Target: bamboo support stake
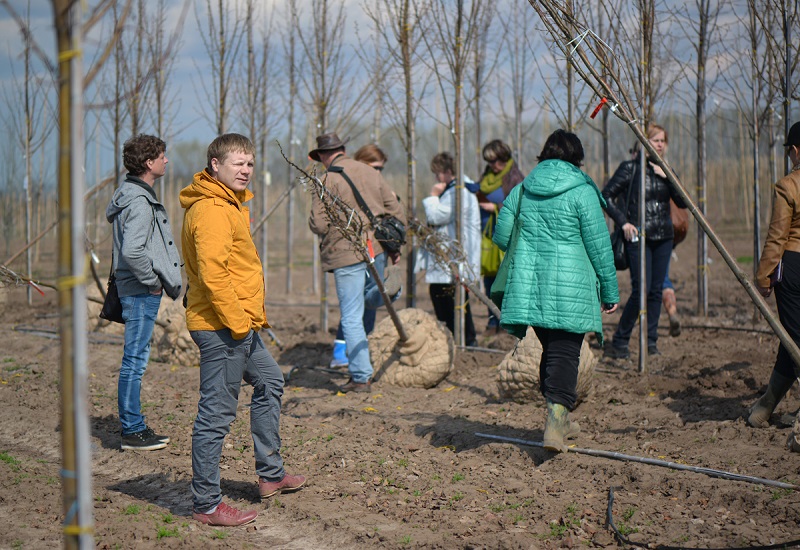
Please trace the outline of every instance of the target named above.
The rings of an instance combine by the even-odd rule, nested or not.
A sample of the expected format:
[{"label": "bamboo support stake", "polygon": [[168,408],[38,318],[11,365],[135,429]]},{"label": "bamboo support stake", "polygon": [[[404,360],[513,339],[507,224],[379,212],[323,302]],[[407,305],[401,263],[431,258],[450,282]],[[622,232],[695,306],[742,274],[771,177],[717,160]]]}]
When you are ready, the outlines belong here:
[{"label": "bamboo support stake", "polygon": [[[633,117],[633,103],[628,95],[619,75],[613,67],[625,65],[609,63],[609,58],[614,53],[582,23],[570,18],[570,24],[565,23],[567,18],[556,1],[550,0],[528,0],[538,14],[559,47],[567,56],[584,82],[600,97],[606,98],[614,114],[628,125],[636,137],[649,154],[651,159],[663,169],[670,183],[687,205],[689,211],[715,247],[789,353],[796,365],[800,366],[800,349],[786,331],[741,267],[737,263],[691,198],[667,162],[656,153],[646,136],[640,122]],[[585,29],[576,40],[572,35],[572,29]],[[609,78],[605,79],[591,59],[590,54]],[[618,87],[615,91],[607,80]]]}]

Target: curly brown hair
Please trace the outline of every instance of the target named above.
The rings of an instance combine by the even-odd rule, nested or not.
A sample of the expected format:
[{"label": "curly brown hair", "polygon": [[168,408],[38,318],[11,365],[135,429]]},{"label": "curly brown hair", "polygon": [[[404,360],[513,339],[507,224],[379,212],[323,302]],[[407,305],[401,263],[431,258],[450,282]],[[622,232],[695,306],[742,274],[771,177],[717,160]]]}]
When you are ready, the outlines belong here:
[{"label": "curly brown hair", "polygon": [[137,177],[143,175],[148,169],[146,164],[148,160],[155,160],[166,151],[166,145],[164,141],[157,137],[151,135],[139,134],[127,140],[123,146],[123,163],[127,171],[132,175]]}]

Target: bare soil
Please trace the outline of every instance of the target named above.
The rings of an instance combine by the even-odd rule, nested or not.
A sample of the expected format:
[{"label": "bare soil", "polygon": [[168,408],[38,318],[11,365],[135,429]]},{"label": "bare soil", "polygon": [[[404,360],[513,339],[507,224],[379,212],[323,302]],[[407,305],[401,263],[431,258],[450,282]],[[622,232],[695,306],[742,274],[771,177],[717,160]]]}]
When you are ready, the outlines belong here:
[{"label": "bare soil", "polygon": [[[284,349],[270,348],[287,376],[282,415],[283,454],[288,472],[307,475],[309,484],[301,491],[259,503],[249,434],[248,389],[242,391],[239,414],[226,441],[222,459],[222,490],[229,504],[262,512],[253,525],[219,530],[191,520],[191,428],[196,409],[198,378],[197,366],[150,363],[141,393],[149,425],[173,438],[166,449],[153,452],[120,452],[115,390],[122,343],[113,332],[92,332],[89,350],[89,409],[92,437],[95,529],[97,548],[465,548],[622,547],[606,524],[610,488],[615,488],[612,515],[614,525],[634,542],[655,546],[722,548],[768,545],[800,540],[800,492],[572,452],[556,455],[534,446],[486,439],[478,432],[541,442],[544,419],[543,403],[515,403],[499,399],[495,381],[502,354],[458,350],[452,375],[432,390],[404,389],[377,382],[371,394],[336,394],[344,375],[312,369],[328,364],[333,335],[319,330],[319,311],[306,279],[289,297],[282,291],[283,271],[270,272],[268,316]],[[741,417],[766,386],[778,344],[763,321],[753,322],[754,307],[717,255],[712,269],[709,319],[694,317],[696,295],[691,245],[673,265],[684,329],[678,338],[668,337],[666,318],[662,318],[660,356],[649,359],[646,374],[639,373],[635,341],[631,361],[599,360],[593,393],[573,414],[583,428],[574,445],[800,484],[800,456],[784,450],[790,416],[800,405],[796,386],[773,416],[773,427],[760,430],[748,428]],[[23,289],[0,289],[0,510],[6,522],[0,534],[1,548],[52,548],[61,544],[59,341],[47,333],[57,328],[56,296],[50,291],[28,308]],[[483,334],[481,345],[507,351],[515,345],[511,336]],[[486,325],[485,307],[474,305],[477,327]],[[421,283],[419,307],[432,311]],[[607,317],[606,336],[610,337],[618,316]],[[734,250],[746,255],[751,248],[744,239]],[[627,298],[628,276],[620,273],[623,295]],[[339,314],[331,309],[332,328]]]}]

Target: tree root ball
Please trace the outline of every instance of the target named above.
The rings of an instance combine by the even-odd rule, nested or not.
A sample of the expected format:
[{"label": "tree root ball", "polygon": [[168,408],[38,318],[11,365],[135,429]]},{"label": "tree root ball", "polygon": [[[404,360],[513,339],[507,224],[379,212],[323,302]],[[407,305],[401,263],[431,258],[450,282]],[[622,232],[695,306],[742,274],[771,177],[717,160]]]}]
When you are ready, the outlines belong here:
[{"label": "tree root ball", "polygon": [[446,326],[424,311],[414,308],[407,308],[396,312],[409,339],[405,342],[400,342],[396,327],[389,316],[378,324],[369,338],[370,357],[375,371],[374,379],[402,387],[432,388],[446,378],[453,368],[455,347],[452,335]]},{"label": "tree root ball", "polygon": [[[520,340],[515,349],[508,353],[499,365],[497,382],[500,397],[522,402],[534,401],[543,399],[539,389],[539,368],[542,352],[542,347],[533,329],[529,327],[524,339]],[[598,360],[585,339],[581,348],[577,387],[577,401],[576,405],[587,399],[593,388],[593,379],[595,367]]]},{"label": "tree root ball", "polygon": [[187,366],[199,365],[200,356],[198,348],[192,339],[186,325],[186,311],[180,300],[174,301],[164,298],[161,303],[161,308],[157,318],[166,325],[158,324],[154,328],[153,340],[156,344],[156,351],[155,355],[160,361],[174,365]]}]

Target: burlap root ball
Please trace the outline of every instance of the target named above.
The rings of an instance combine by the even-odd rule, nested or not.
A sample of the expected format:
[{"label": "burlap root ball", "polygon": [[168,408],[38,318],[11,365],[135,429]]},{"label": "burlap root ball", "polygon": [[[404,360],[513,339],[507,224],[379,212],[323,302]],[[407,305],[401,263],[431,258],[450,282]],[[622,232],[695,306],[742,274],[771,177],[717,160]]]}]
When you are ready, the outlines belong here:
[{"label": "burlap root ball", "polygon": [[[542,347],[533,329],[529,327],[525,337],[518,344],[515,350],[508,353],[498,367],[498,388],[500,396],[507,399],[524,402],[543,399],[539,390],[539,367],[541,359]],[[577,387],[577,404],[587,399],[593,388],[593,379],[597,358],[585,340],[581,348]]]},{"label": "burlap root ball", "polygon": [[452,335],[448,329],[431,315],[419,309],[407,308],[397,312],[408,338],[407,342],[400,342],[396,327],[389,316],[379,323],[369,338],[369,347],[371,360],[375,373],[374,379],[403,387],[413,387],[430,388],[434,387],[447,377],[453,367],[455,349]]},{"label": "burlap root ball", "polygon": [[156,355],[159,361],[175,365],[188,366],[199,365],[200,356],[199,349],[192,339],[186,326],[186,311],[180,300],[173,301],[168,298],[162,298],[161,306],[158,316],[158,320],[154,330],[153,339],[156,344]]}]

